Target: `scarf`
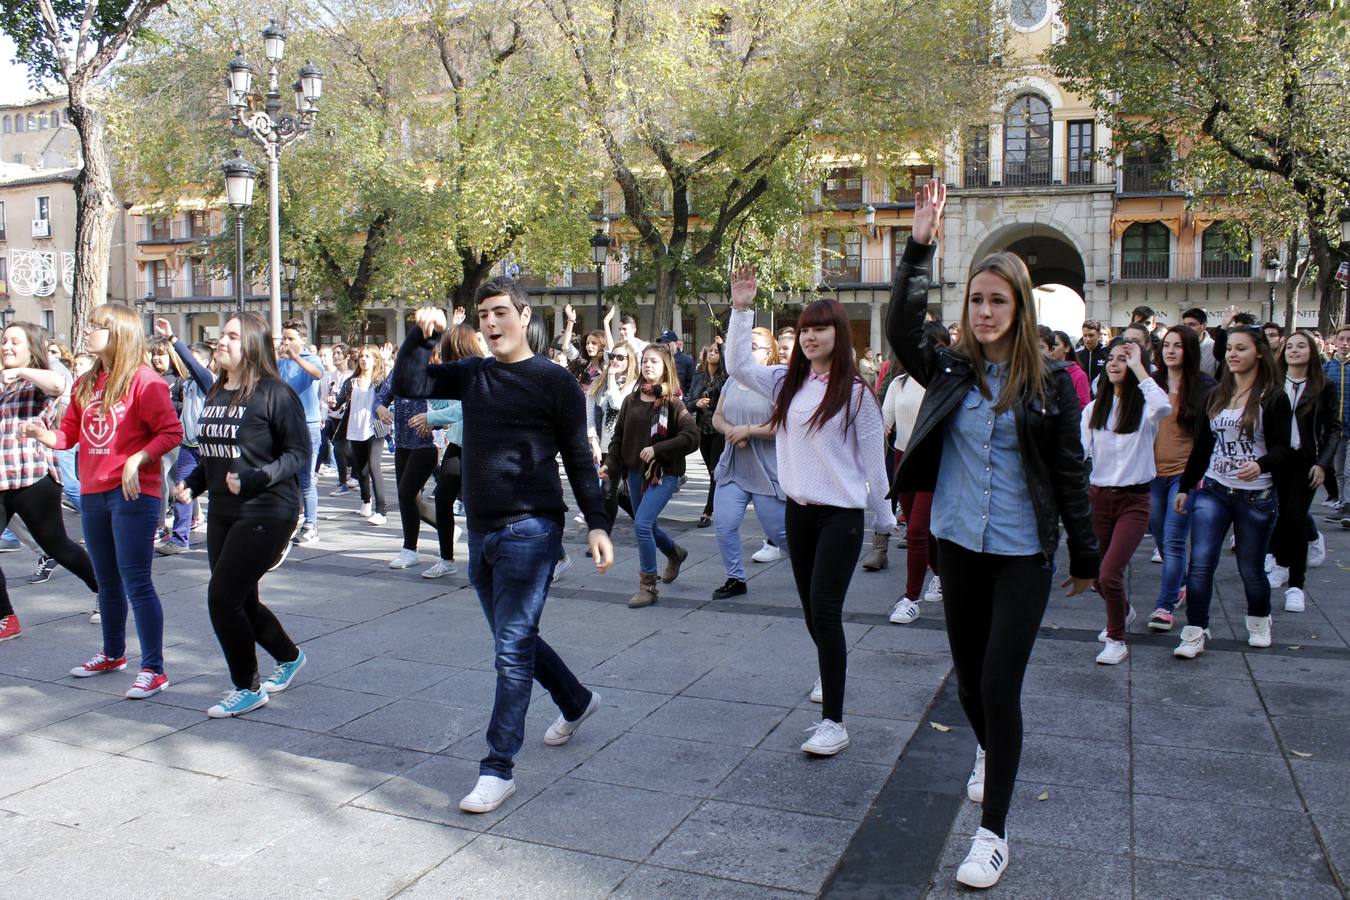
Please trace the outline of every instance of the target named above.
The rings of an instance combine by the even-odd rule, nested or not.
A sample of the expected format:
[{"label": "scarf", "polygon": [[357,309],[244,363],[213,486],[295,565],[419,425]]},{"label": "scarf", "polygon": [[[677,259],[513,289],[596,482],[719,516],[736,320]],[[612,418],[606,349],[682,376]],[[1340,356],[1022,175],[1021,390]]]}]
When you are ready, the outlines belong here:
[{"label": "scarf", "polygon": [[[662,398],[662,386],[645,384],[641,388],[642,397],[652,400],[653,413],[648,446],[652,446],[666,439],[669,426],[670,405]],[[648,488],[659,484],[664,476],[662,468],[655,457],[645,467],[641,490],[644,495]]]}]

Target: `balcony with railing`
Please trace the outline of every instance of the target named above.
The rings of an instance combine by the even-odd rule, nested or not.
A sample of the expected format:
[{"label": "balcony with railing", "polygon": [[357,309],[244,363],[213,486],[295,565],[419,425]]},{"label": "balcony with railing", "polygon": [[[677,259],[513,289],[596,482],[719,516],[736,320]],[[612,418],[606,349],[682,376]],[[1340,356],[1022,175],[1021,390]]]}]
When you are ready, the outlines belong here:
[{"label": "balcony with railing", "polygon": [[171,218],[147,219],[141,226],[139,230],[142,236],[137,244],[175,244],[206,241],[215,236],[212,231],[209,219],[204,223],[192,218],[186,219],[180,216]]},{"label": "balcony with railing", "polygon": [[1148,252],[1117,255],[1117,270],[1115,280],[1119,282],[1173,282],[1218,281],[1242,282],[1255,280],[1260,277],[1255,259],[1230,256],[1218,256],[1203,258],[1194,252]]},{"label": "balcony with railing", "polygon": [[1088,157],[1044,157],[964,159],[959,171],[947,175],[959,175],[959,179],[948,177],[948,181],[960,189],[985,190],[1009,190],[1035,188],[1050,189],[1107,186],[1115,186],[1115,167],[1111,161]]},{"label": "balcony with railing", "polygon": [[[157,279],[140,279],[137,283],[137,299],[152,295],[158,300],[183,300],[224,298],[233,296],[233,282],[227,278],[223,280],[188,280],[181,276],[165,281]],[[266,284],[249,287],[250,295],[256,290],[266,293]]]},{"label": "balcony with railing", "polygon": [[[893,280],[895,269],[895,260],[885,257],[831,256],[822,256],[818,263],[817,281],[820,286],[830,288],[854,286],[878,286],[889,285]],[[933,268],[930,262],[929,276],[931,284],[935,282],[932,276]]]},{"label": "balcony with railing", "polygon": [[1127,162],[1120,167],[1118,190],[1121,194],[1163,194],[1176,192],[1176,186],[1172,179],[1173,166],[1169,163],[1133,163]]}]

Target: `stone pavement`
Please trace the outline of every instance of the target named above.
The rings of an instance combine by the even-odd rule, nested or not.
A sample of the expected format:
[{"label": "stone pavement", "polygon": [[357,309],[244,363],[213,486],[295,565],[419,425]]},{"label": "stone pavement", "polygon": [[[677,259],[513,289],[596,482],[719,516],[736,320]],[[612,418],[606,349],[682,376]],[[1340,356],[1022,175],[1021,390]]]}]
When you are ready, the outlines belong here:
[{"label": "stone pavement", "polygon": [[[205,552],[156,560],[156,582],[165,605],[169,690],[147,702],[121,700],[131,673],[77,680],[66,672],[98,649],[99,628],[86,622],[92,598],[66,571],[34,588],[23,583],[33,561],[27,550],[0,556],[25,633],[0,648],[0,844],[7,851],[0,895],[27,899],[95,892],[101,897],[550,898],[942,897],[966,893],[953,879],[979,815],[963,794],[975,744],[957,706],[938,604],[910,627],[887,624],[904,554],[892,549],[889,571],[857,574],[846,609],[851,655],[846,711],[852,746],[833,760],[808,760],[796,748],[820,710],[806,699],[816,668],[786,562],[751,566],[750,595],[718,604],[708,594],[725,579],[711,531],[693,528],[707,480],[698,466],[667,512],[692,558],[655,607],[634,611],[623,606],[636,583],[636,554],[626,517],[616,530],[617,566],[603,578],[588,569],[578,528],[567,534],[576,567],[554,587],[542,631],[604,703],[566,747],[545,748],[540,736],[557,711],[537,692],[516,772],[519,793],[494,815],[461,815],[456,802],[474,783],[494,687],[490,639],[464,574],[432,582],[385,566],[400,545],[396,522],[374,529],[353,516],[355,498],[322,498],[321,543],[298,550],[263,582],[265,598],[310,658],[296,686],[246,718],[208,721],[203,712],[229,685],[205,609]],[[1232,561],[1223,565],[1211,652],[1191,663],[1171,658],[1175,638],[1133,634],[1131,660],[1116,668],[1094,666],[1100,599],[1054,597],[1026,682],[1026,750],[1010,822],[1012,865],[993,897],[1342,897],[1350,876],[1350,532],[1328,531],[1329,561],[1310,575],[1308,612],[1276,615],[1274,648],[1248,652],[1241,635],[1243,607]],[[1146,613],[1159,573],[1141,550],[1130,578],[1136,606]],[[747,553],[760,545],[753,515],[744,529]]]}]

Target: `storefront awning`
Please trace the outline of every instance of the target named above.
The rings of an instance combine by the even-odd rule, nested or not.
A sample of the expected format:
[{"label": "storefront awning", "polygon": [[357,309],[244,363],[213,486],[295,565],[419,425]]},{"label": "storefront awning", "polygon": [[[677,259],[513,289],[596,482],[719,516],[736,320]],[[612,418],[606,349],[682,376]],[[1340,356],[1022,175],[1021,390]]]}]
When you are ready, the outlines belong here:
[{"label": "storefront awning", "polygon": [[1133,224],[1155,222],[1162,224],[1175,235],[1179,234],[1181,227],[1181,213],[1175,212],[1147,211],[1149,212],[1118,212],[1113,215],[1111,230],[1112,238],[1118,240],[1124,232]]}]

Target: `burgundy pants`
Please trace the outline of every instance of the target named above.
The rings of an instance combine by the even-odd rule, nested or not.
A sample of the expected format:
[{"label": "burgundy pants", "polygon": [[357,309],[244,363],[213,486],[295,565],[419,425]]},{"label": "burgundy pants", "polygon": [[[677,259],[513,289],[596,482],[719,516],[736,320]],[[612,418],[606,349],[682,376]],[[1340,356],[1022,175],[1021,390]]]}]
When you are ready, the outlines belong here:
[{"label": "burgundy pants", "polygon": [[1090,490],[1094,530],[1099,545],[1100,565],[1096,588],[1103,598],[1106,610],[1108,638],[1122,642],[1125,638],[1125,626],[1128,601],[1125,585],[1125,569],[1148,528],[1151,500],[1149,492],[1133,493],[1092,486]]},{"label": "burgundy pants", "polygon": [[907,576],[904,597],[918,602],[922,590],[926,570],[931,567],[935,574],[938,570],[936,541],[932,539],[929,529],[933,492],[902,492],[898,497],[907,525],[906,537],[907,545]]}]

